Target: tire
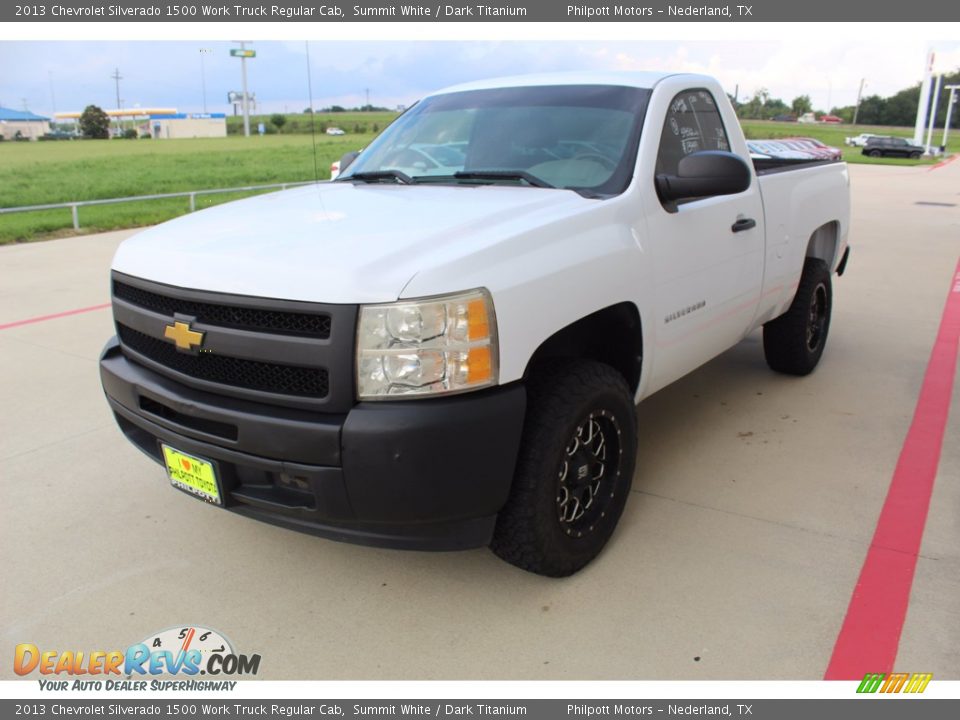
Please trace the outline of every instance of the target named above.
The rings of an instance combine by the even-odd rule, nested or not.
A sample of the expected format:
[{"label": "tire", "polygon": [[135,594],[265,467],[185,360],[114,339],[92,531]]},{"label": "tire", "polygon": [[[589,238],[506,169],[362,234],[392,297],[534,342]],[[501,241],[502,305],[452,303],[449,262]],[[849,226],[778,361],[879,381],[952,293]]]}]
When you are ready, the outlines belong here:
[{"label": "tire", "polygon": [[490,549],[506,562],[534,573],[552,577],[566,577],[583,568],[600,553],[614,531],[629,494],[636,456],[636,423],[633,397],[622,375],[603,363],[581,360],[548,361],[533,372],[528,383],[528,403],[518,463],[507,504],[499,515]]},{"label": "tire", "polygon": [[872,150],[867,153],[868,156],[876,158],[881,157],[882,155],[881,151],[876,150]]},{"label": "tire", "polygon": [[803,376],[812,372],[821,358],[827,339],[829,329],[832,305],[832,291],[830,269],[824,261],[807,257],[795,298],[786,313],[763,326],[763,344],[766,361],[770,368],[781,373]]},{"label": "tire", "polygon": [[909,156],[910,159],[918,159],[922,156],[920,152],[911,152]]}]

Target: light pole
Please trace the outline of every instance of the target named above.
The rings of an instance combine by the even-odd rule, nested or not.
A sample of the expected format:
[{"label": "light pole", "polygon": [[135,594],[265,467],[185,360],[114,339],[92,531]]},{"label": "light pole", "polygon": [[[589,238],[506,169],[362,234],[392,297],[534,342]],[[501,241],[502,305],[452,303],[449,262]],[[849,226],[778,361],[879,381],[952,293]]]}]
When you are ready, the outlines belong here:
[{"label": "light pole", "polygon": [[853,125],[857,125],[857,120],[862,97],[863,90],[866,84],[864,77],[860,83],[855,110],[852,123]]},{"label": "light pole", "polygon": [[[250,133],[249,108],[249,98],[247,82],[246,61],[246,56],[244,53],[241,57],[242,79],[244,129],[245,137],[249,137]],[[245,42],[241,42],[241,51],[245,51]]]},{"label": "light pole", "polygon": [[206,48],[200,48],[199,51],[200,56],[201,72],[202,97],[203,103],[203,111],[205,115],[207,112],[207,105],[205,79],[205,67],[204,58],[205,54],[212,52],[212,49]]}]

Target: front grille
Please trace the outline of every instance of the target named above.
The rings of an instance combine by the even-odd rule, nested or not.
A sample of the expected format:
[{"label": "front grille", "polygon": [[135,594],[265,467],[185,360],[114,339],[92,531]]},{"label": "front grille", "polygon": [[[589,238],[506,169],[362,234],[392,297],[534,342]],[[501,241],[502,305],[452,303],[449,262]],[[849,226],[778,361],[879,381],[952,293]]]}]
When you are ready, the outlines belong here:
[{"label": "front grille", "polygon": [[248,330],[326,339],[330,337],[331,323],[330,315],[243,307],[243,306],[195,301],[158,294],[120,281],[115,280],[113,284],[114,296],[139,307],[172,317],[176,313],[195,317],[198,323]]},{"label": "front grille", "polygon": [[170,369],[196,379],[252,390],[288,395],[313,398],[322,398],[327,396],[329,390],[328,373],[325,368],[303,367],[256,361],[210,353],[192,355],[177,351],[173,345],[118,323],[117,327],[120,340],[127,347],[150,360]]}]

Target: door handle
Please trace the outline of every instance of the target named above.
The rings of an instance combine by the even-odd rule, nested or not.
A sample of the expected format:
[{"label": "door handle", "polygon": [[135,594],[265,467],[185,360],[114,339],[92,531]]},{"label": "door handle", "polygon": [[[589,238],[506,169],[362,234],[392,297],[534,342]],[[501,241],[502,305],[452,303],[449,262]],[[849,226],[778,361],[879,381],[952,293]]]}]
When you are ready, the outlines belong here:
[{"label": "door handle", "polygon": [[751,229],[756,226],[756,221],[751,218],[739,218],[731,227],[731,231],[736,233]]}]

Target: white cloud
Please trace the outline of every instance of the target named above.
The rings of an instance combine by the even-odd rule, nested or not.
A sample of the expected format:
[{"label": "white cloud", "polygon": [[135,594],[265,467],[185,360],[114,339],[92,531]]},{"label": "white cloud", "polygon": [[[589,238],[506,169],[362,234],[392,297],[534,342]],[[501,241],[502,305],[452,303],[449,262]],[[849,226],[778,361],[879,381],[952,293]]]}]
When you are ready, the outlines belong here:
[{"label": "white cloud", "polygon": [[[938,68],[960,68],[960,42],[931,42],[911,36],[897,41],[856,36],[857,28],[846,27],[835,32],[826,24],[789,36],[747,35],[747,40],[693,41],[558,41],[554,42],[486,41],[311,41],[309,48],[315,105],[356,105],[365,102],[368,87],[372,103],[390,107],[410,103],[435,88],[486,77],[552,70],[598,69],[697,72],[716,76],[727,90],[745,99],[762,87],[786,101],[806,93],[818,108],[854,103],[861,78],[866,80],[865,93],[887,96],[920,80],[928,46],[936,46]],[[111,107],[115,104],[115,86],[109,76],[117,66],[122,73],[121,95],[125,105],[167,105],[189,112],[202,108],[199,47],[210,47],[213,52],[205,56],[204,73],[210,110],[226,110],[226,92],[240,89],[239,61],[229,56],[230,41],[197,41],[183,42],[0,42],[0,102],[19,107],[22,97],[37,112],[52,112],[50,82],[52,78],[59,110],[78,109],[91,102]],[[307,105],[306,48],[302,41],[254,41],[258,56],[247,64],[251,91],[256,92],[262,111],[300,110]]]}]

